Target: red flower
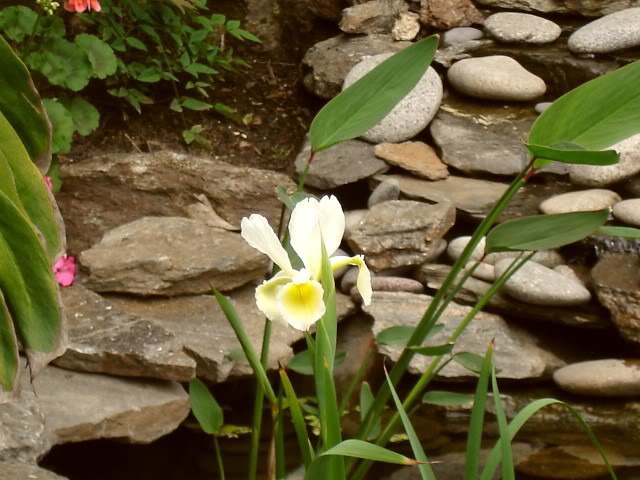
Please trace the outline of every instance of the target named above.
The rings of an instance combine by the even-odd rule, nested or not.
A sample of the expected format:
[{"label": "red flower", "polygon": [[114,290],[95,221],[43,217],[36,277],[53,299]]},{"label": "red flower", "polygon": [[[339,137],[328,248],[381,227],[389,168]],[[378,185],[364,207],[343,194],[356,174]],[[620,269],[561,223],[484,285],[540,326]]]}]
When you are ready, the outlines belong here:
[{"label": "red flower", "polygon": [[55,263],[53,267],[53,271],[58,284],[64,287],[67,287],[72,285],[74,281],[76,273],[76,267],[75,258],[72,256],[68,256],[65,254],[60,257]]},{"label": "red flower", "polygon": [[98,0],[67,0],[64,4],[64,9],[71,12],[80,13],[86,11],[84,10],[99,12],[101,11],[101,7]]}]

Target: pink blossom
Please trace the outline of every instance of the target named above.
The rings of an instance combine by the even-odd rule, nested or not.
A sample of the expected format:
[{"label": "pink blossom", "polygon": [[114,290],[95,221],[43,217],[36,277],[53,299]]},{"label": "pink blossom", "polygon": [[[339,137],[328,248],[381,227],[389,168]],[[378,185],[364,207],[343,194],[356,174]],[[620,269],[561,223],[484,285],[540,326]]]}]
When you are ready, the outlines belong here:
[{"label": "pink blossom", "polygon": [[99,12],[101,11],[101,7],[98,0],[67,0],[64,4],[64,9],[71,12],[80,13],[86,11],[84,10]]},{"label": "pink blossom", "polygon": [[52,191],[53,187],[52,181],[51,177],[47,176],[44,176],[44,181],[49,191]]},{"label": "pink blossom", "polygon": [[53,271],[58,284],[64,287],[67,287],[72,285],[74,281],[76,273],[76,262],[74,256],[68,256],[65,254],[60,257],[53,266]]}]

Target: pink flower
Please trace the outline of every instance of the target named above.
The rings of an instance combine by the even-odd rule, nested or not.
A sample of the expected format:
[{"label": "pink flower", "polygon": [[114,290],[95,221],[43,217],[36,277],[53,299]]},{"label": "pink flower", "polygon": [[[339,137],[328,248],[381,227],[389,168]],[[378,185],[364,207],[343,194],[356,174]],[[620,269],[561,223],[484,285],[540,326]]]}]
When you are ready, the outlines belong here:
[{"label": "pink flower", "polygon": [[44,181],[49,191],[52,191],[53,187],[52,181],[51,177],[47,176],[44,176]]},{"label": "pink flower", "polygon": [[86,11],[84,10],[99,12],[101,11],[101,7],[98,0],[67,0],[64,4],[64,9],[71,12],[80,13]]},{"label": "pink flower", "polygon": [[74,256],[68,256],[65,254],[60,257],[53,266],[53,271],[56,279],[59,285],[65,287],[71,286],[73,284],[76,273],[76,262]]}]

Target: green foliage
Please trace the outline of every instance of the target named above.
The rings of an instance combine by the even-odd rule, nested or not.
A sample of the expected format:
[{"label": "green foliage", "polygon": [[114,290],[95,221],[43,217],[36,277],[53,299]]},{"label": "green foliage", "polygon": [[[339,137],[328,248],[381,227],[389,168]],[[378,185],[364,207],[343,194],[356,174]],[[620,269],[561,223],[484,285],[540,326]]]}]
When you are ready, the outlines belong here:
[{"label": "green foliage", "polygon": [[206,385],[197,378],[195,378],[190,381],[189,392],[192,412],[198,421],[203,431],[208,434],[215,435],[219,433],[224,422],[224,417],[222,409],[211,393]]},{"label": "green foliage", "polygon": [[[296,354],[287,364],[287,368],[297,373],[304,375],[313,375],[313,366],[314,358],[308,350],[306,350]],[[334,367],[338,367],[343,364],[346,357],[346,352],[338,352],[335,357]]]},{"label": "green foliage", "polygon": [[575,164],[596,165],[600,166],[617,164],[619,161],[619,156],[616,151],[612,150],[596,151],[589,151],[580,145],[567,142],[554,145],[550,147],[532,144],[526,145],[529,152],[537,159],[534,164],[534,168],[540,168],[545,165],[552,163],[552,161],[557,161],[562,163]]}]

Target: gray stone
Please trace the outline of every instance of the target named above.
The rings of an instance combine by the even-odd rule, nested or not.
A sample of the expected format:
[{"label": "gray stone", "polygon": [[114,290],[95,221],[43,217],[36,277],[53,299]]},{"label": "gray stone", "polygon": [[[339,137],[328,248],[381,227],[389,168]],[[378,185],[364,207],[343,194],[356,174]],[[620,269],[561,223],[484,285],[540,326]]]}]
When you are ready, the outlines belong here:
[{"label": "gray stone", "polygon": [[197,194],[195,197],[197,201],[194,203],[186,207],[188,217],[212,227],[220,228],[231,231],[238,231],[240,230],[239,226],[232,225],[222,218],[218,214],[213,208],[207,197],[201,194]]},{"label": "gray stone", "polygon": [[484,34],[481,30],[471,27],[457,27],[449,30],[444,33],[442,37],[442,44],[446,47],[457,44],[464,43],[474,40],[478,40],[483,38]]},{"label": "gray stone", "polygon": [[[377,158],[374,153],[374,146],[361,140],[348,140],[328,149],[322,151],[315,156],[310,166],[306,181],[307,185],[320,189],[330,189],[349,184],[388,170],[389,166],[383,161]],[[296,171],[299,175],[303,172],[308,161],[311,146],[307,141],[295,162]]]},{"label": "gray stone", "polygon": [[0,480],[67,480],[67,479],[52,472],[39,467],[38,466],[25,463],[16,463],[0,462]]},{"label": "gray stone", "polygon": [[420,0],[420,17],[423,24],[443,30],[450,29],[454,27],[463,27],[483,23],[484,17],[471,0]]},{"label": "gray stone", "polygon": [[418,265],[432,259],[439,246],[439,241],[455,222],[455,207],[449,202],[431,205],[420,202],[399,200],[386,202],[372,207],[366,217],[351,233],[348,240],[349,244],[355,253],[364,254],[371,269],[377,271],[407,265]]},{"label": "gray stone", "polygon": [[259,212],[276,225],[279,220],[282,205],[274,194],[279,185],[289,192],[295,191],[295,184],[286,174],[243,166],[232,165],[206,157],[199,157],[171,152],[162,151],[149,154],[114,154],[92,157],[77,162],[65,161],[61,168],[61,176],[65,188],[55,196],[65,220],[68,240],[68,250],[76,254],[92,246],[109,230],[146,216],[188,216],[188,207],[193,204],[196,195],[204,195],[222,218],[233,225],[238,226],[242,217]]},{"label": "gray stone", "polygon": [[553,270],[558,273],[572,280],[580,283],[584,286],[587,286],[583,280],[578,274],[571,266],[567,265],[559,265],[555,267],[554,266]]},{"label": "gray stone", "polygon": [[603,189],[590,189],[562,194],[550,198],[544,201],[540,205],[540,212],[547,214],[556,214],[587,211],[596,211],[611,207],[621,200],[620,196],[616,193],[612,191]]},{"label": "gray stone", "polygon": [[80,263],[89,270],[88,286],[97,292],[120,292],[144,295],[172,295],[210,292],[212,287],[223,291],[230,290],[261,277],[267,272],[268,258],[247,244],[239,234],[212,227],[190,219],[175,217],[145,217],[106,233],[100,242],[80,255]]},{"label": "gray stone", "polygon": [[345,230],[344,239],[348,240],[355,228],[359,226],[360,224],[365,218],[368,213],[368,209],[359,209],[345,212]]},{"label": "gray stone", "polygon": [[[491,297],[485,309],[526,322],[530,322],[532,326],[538,325],[542,322],[569,326],[577,328],[601,330],[611,329],[613,326],[605,309],[592,303],[582,306],[560,307],[547,307],[522,303],[499,291]],[[475,278],[469,278],[455,297],[456,302],[474,306],[491,287],[492,283]],[[445,279],[451,270],[449,265],[425,264],[420,267],[416,277],[429,288],[435,290],[440,289]]]},{"label": "gray stone", "polygon": [[578,14],[586,16],[601,16],[616,12],[627,8],[640,6],[639,0],[584,0],[576,1],[540,0],[476,0],[479,4],[487,7],[526,11],[534,11],[546,13],[571,14]]},{"label": "gray stone", "polygon": [[408,6],[404,0],[372,0],[365,3],[357,4],[343,10],[339,28],[346,33],[359,34],[390,34],[395,21],[399,14],[408,10]]},{"label": "gray stone", "polygon": [[171,333],[155,322],[126,313],[115,307],[107,300],[78,284],[71,287],[62,289],[62,297],[67,318],[69,343],[66,353],[54,362],[58,366],[72,370],[126,376],[143,377],[188,382],[195,376],[196,362],[183,352],[182,343]]},{"label": "gray stone", "polygon": [[375,146],[375,155],[383,159],[392,164],[410,172],[420,177],[432,180],[440,180],[446,178],[449,174],[446,164],[442,162],[433,148],[422,142],[417,141],[413,142],[405,142],[400,144],[384,143]]},{"label": "gray stone", "polygon": [[537,103],[534,108],[537,113],[541,114],[551,106],[553,102],[539,102],[541,103]]},{"label": "gray stone", "polygon": [[452,86],[458,91],[470,96],[484,99],[514,101],[529,101],[541,97],[546,91],[546,84],[541,78],[529,72],[515,60],[509,57],[497,55],[487,57],[471,58],[458,61],[448,70],[447,77]]},{"label": "gray stone", "polygon": [[590,23],[579,29],[570,36],[568,42],[569,49],[577,53],[609,53],[640,46],[640,7],[626,9],[606,16]]},{"label": "gray stone", "polygon": [[[113,307],[120,310],[160,325],[178,339],[184,351],[196,361],[196,372],[198,377],[211,383],[221,383],[229,380],[252,375],[252,369],[240,353],[241,347],[234,332],[213,295],[197,295],[170,298],[143,299],[121,296],[108,298]],[[263,335],[265,317],[258,309],[255,302],[255,289],[251,285],[231,292],[228,296],[234,305],[255,350],[260,351]],[[287,327],[273,324],[268,363],[268,370],[278,369],[279,361],[285,362],[294,354],[291,345],[304,338],[303,332]],[[337,294],[338,319],[342,319],[353,313],[355,307],[348,296]]]},{"label": "gray stone", "polygon": [[377,276],[372,279],[372,287],[373,291],[399,292],[420,293],[424,293],[424,287],[421,282],[413,279],[393,276]]},{"label": "gray stone", "polygon": [[[430,66],[417,84],[380,122],[365,133],[361,137],[373,143],[381,143],[386,142],[395,143],[405,141],[410,139],[422,131],[426,127],[436,114],[442,100],[443,90],[442,82],[438,73]],[[345,79],[343,89],[347,88],[384,61],[393,54],[381,54],[364,59],[350,70]]]},{"label": "gray stone", "polygon": [[104,375],[73,372],[53,367],[49,367],[33,381],[41,407],[46,419],[46,427],[56,444],[110,438],[124,439],[134,443],[149,443],[175,430],[189,414],[190,408],[189,396],[180,384],[173,382],[118,378]]},{"label": "gray stone", "polygon": [[[549,268],[554,268],[565,263],[561,254],[556,250],[542,250],[534,253],[531,259],[534,262]],[[520,252],[495,252],[487,255],[483,260],[486,263],[494,265],[499,261],[507,258],[514,259],[520,256]],[[521,253],[526,256],[532,252],[525,251]]]},{"label": "gray stone", "polygon": [[397,181],[392,179],[381,183],[374,189],[370,196],[368,200],[368,207],[370,208],[378,204],[388,201],[395,200],[399,200],[400,190],[399,185]]},{"label": "gray stone", "polygon": [[[571,280],[565,276],[535,262],[529,261],[512,276],[503,287],[505,292],[521,302],[545,306],[568,306],[585,304],[589,302],[591,295],[587,289],[579,282]],[[498,262],[495,266],[497,276],[502,275],[512,262],[509,258]]]},{"label": "gray stone", "polygon": [[[358,267],[350,267],[349,269],[342,278],[340,284],[340,290],[345,294],[350,296],[352,289],[356,286],[357,278],[359,271]],[[376,276],[376,272],[370,272],[371,274],[372,282]]]},{"label": "gray stone", "polygon": [[635,343],[640,343],[640,291],[638,287],[640,283],[640,259],[637,254],[614,253],[605,255],[600,259],[591,272],[593,287],[600,303],[610,311],[612,321],[625,338]]},{"label": "gray stone", "polygon": [[377,181],[383,181],[389,179],[395,179],[399,182],[401,193],[407,197],[432,202],[452,202],[457,209],[470,214],[483,215],[487,213],[506,189],[507,185],[496,182],[450,175],[447,179],[438,181],[427,181],[404,175],[378,175],[373,178]]},{"label": "gray stone", "polygon": [[[510,379],[532,379],[549,377],[554,370],[565,364],[562,360],[538,346],[538,339],[517,327],[510,325],[497,315],[480,312],[469,325],[457,341],[453,352],[471,352],[483,355],[491,342],[495,341],[495,357],[499,378]],[[373,331],[376,336],[383,330],[392,326],[416,326],[432,299],[428,296],[401,292],[374,292],[372,304],[362,309],[374,319]],[[440,345],[446,343],[450,335],[468,313],[471,308],[451,302],[438,322],[444,325],[444,329],[429,339],[426,345]],[[453,378],[457,379],[473,377],[473,374],[453,361],[437,374],[442,378]],[[431,362],[431,358],[417,355],[411,361],[409,372],[417,374],[424,372]],[[403,346],[394,345],[379,345],[378,350],[393,361],[397,361]]]},{"label": "gray stone", "polygon": [[623,397],[640,395],[640,360],[602,359],[572,364],[560,369],[554,373],[553,378],[557,386],[564,390],[573,394],[601,397]]},{"label": "gray stone", "polygon": [[496,44],[492,39],[482,39],[478,40],[472,40],[462,43],[456,43],[436,51],[433,61],[443,67],[448,69],[454,63],[459,60],[469,58],[474,55],[472,53],[494,45]]},{"label": "gray stone", "polygon": [[395,42],[391,36],[381,35],[351,36],[342,34],[316,44],[307,51],[302,62],[310,70],[305,76],[303,82],[308,91],[324,99],[329,99],[340,93],[345,78],[349,71],[365,57],[385,53],[394,53],[410,45],[410,42]]},{"label": "gray stone", "polygon": [[420,30],[419,14],[411,12],[404,12],[399,15],[394,24],[391,32],[394,40],[399,41],[411,41],[416,37]]},{"label": "gray stone", "polygon": [[629,225],[640,227],[640,197],[635,199],[622,200],[613,207],[613,215],[618,220]]},{"label": "gray stone", "polygon": [[580,185],[595,187],[605,186],[626,180],[640,172],[640,133],[622,141],[608,148],[617,151],[620,156],[620,160],[618,164],[603,166],[579,165],[570,165],[570,178],[573,183]]},{"label": "gray stone", "polygon": [[[469,242],[472,236],[461,236],[450,241],[447,250],[447,254],[451,260],[455,261],[459,258]],[[486,240],[484,236],[475,248],[470,257],[469,260],[479,261],[484,257]]]},{"label": "gray stone", "polygon": [[[483,280],[488,282],[492,282],[496,279],[495,270],[495,266],[482,262],[481,262],[472,270],[472,276],[478,279]],[[468,265],[464,268],[468,270],[474,266],[471,264],[466,264]]]},{"label": "gray stone", "polygon": [[484,26],[494,38],[502,42],[511,43],[543,44],[552,42],[558,39],[562,31],[559,25],[549,20],[534,15],[514,12],[501,12],[489,16],[485,21]]},{"label": "gray stone", "polygon": [[[338,269],[334,271],[334,276],[335,280],[339,280],[349,269],[350,268],[349,266],[345,266]],[[338,248],[333,255],[334,256],[349,256],[349,254],[345,251],[339,248]]]},{"label": "gray stone", "polygon": [[475,115],[450,109],[450,111],[440,111],[430,125],[430,131],[435,142],[442,152],[442,159],[444,163],[466,173],[480,172],[501,175],[517,175],[525,166],[527,161],[521,139],[526,137],[534,120],[533,116],[520,116],[500,107],[492,114]]}]

